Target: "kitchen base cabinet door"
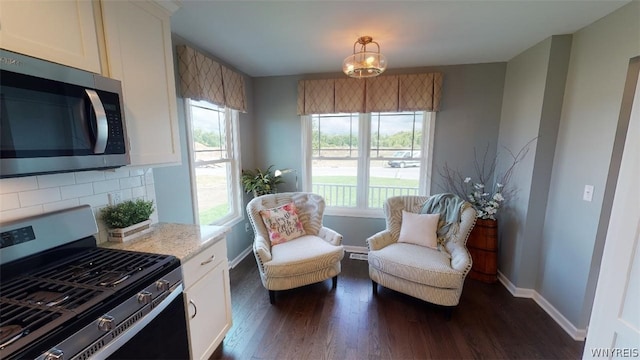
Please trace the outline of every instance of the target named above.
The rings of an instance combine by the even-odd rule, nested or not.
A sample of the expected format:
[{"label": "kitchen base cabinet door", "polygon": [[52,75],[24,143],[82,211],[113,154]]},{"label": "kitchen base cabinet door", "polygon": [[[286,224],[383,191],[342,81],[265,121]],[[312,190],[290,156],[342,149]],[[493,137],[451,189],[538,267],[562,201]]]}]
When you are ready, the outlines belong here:
[{"label": "kitchen base cabinet door", "polygon": [[231,325],[231,309],[228,266],[225,261],[185,291],[185,304],[187,310],[189,333],[189,340],[192,359],[208,359],[222,342]]},{"label": "kitchen base cabinet door", "polygon": [[101,73],[100,59],[94,11],[94,6],[99,6],[97,2],[82,0],[48,1],[38,0],[22,0],[20,1],[2,1],[0,8],[0,35],[2,48],[7,50],[65,65],[96,73]]}]

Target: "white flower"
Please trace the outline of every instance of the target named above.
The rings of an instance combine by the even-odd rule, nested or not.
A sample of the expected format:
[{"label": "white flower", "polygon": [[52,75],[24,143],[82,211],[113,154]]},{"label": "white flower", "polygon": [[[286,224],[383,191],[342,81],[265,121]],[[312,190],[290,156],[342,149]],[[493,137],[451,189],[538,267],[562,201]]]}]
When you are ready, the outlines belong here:
[{"label": "white flower", "polygon": [[494,186],[485,187],[485,184],[472,182],[470,177],[464,178],[464,183],[468,184],[467,190],[469,191],[466,196],[467,199],[477,212],[477,218],[495,220],[498,212],[501,206],[501,203],[506,200],[502,193],[505,185],[497,182]]}]

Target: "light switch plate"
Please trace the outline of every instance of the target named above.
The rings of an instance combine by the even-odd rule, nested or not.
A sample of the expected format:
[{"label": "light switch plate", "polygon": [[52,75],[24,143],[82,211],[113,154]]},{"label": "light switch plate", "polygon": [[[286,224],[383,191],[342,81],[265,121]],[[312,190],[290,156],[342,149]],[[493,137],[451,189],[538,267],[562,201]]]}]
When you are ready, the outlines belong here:
[{"label": "light switch plate", "polygon": [[586,201],[591,202],[593,197],[594,186],[592,185],[585,185],[583,196],[583,200]]}]

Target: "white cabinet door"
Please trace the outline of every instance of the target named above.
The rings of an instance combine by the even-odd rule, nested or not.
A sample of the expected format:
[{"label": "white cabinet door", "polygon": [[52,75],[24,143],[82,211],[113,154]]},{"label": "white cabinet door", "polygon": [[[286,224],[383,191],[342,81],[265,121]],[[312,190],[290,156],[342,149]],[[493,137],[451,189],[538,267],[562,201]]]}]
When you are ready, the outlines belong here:
[{"label": "white cabinet door", "polygon": [[126,124],[130,145],[131,165],[180,164],[180,149],[177,116],[176,94],[170,26],[170,14],[158,5],[145,1],[102,1],[102,15],[107,56],[109,76],[122,81]]},{"label": "white cabinet door", "polygon": [[192,359],[208,359],[220,344],[231,326],[231,309],[228,268],[226,260],[224,262],[198,281],[185,292],[189,330],[189,339]]},{"label": "white cabinet door", "polygon": [[33,0],[7,1],[2,0],[0,4],[0,45],[4,49],[96,73],[101,73],[96,26],[94,19],[94,6],[99,6],[92,1],[82,0],[65,0],[55,1]]}]

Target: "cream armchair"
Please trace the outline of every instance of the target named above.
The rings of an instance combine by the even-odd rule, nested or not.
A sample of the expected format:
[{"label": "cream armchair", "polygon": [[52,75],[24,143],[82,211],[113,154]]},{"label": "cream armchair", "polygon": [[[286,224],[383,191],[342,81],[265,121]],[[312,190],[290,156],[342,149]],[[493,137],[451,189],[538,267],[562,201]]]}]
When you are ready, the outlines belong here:
[{"label": "cream armchair", "polygon": [[[372,280],[373,292],[377,294],[377,284],[431,303],[451,307],[458,304],[466,275],[471,270],[472,260],[466,246],[467,238],[475,223],[476,211],[466,202],[461,206],[460,223],[451,227],[447,237],[441,238],[437,249],[406,243],[398,242],[402,221],[402,210],[413,213],[420,213],[429,196],[396,196],[386,200],[384,207],[387,228],[367,239],[368,249],[369,276]],[[451,314],[450,307],[447,315]]]},{"label": "cream armchair", "polygon": [[[344,250],[342,244],[342,235],[322,225],[325,202],[323,198],[317,194],[296,192],[265,195],[255,198],[248,203],[246,209],[254,231],[253,252],[255,256],[263,286],[268,290],[271,304],[275,303],[275,291],[290,289],[331,279],[333,288],[337,286],[337,277],[341,270],[341,261],[344,256]],[[295,239],[272,246],[267,228],[261,216],[260,211],[279,207],[292,202],[295,204],[298,211],[298,215],[306,234]]]}]

